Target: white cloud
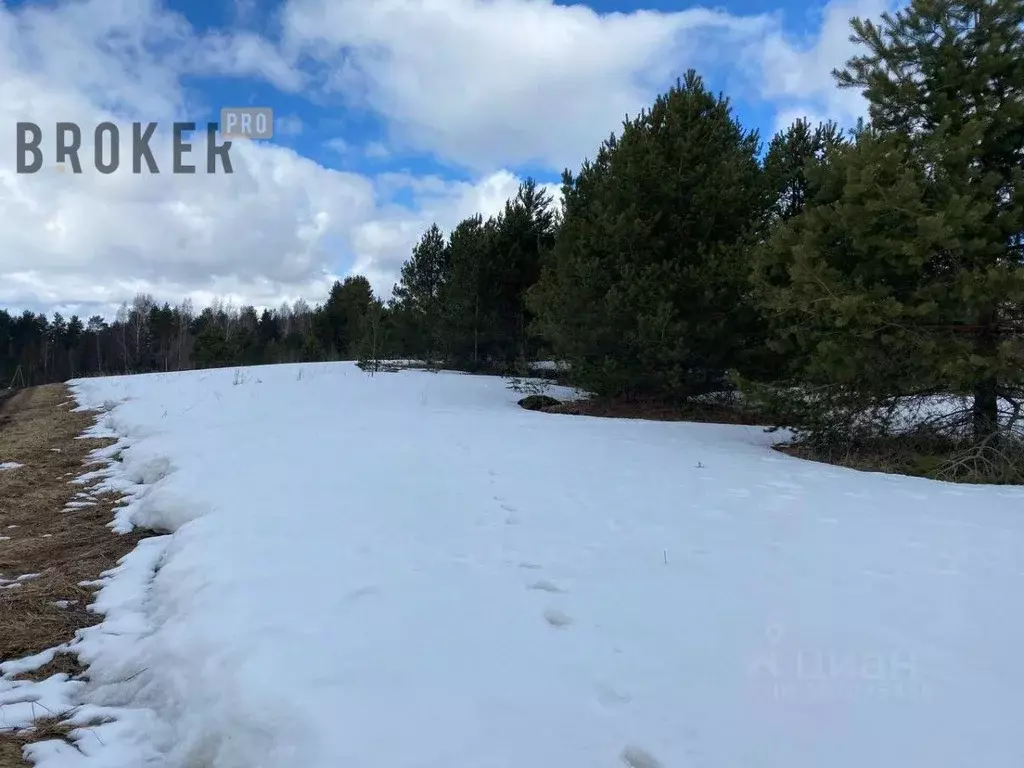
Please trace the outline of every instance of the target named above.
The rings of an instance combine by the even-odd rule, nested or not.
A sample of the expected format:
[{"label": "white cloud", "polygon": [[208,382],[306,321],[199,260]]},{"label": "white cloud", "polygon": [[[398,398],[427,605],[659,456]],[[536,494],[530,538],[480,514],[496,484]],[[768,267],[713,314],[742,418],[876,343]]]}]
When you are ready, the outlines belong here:
[{"label": "white cloud", "polygon": [[[268,306],[297,298],[320,300],[329,282],[351,265],[386,293],[416,238],[434,220],[447,230],[466,215],[497,211],[519,182],[506,168],[529,161],[555,169],[574,165],[688,65],[730,67],[749,76],[758,94],[778,107],[780,121],[800,113],[841,119],[864,110],[858,95],[836,91],[828,71],[849,57],[847,16],[878,13],[884,0],[834,0],[824,11],[821,33],[806,40],[791,40],[773,15],[742,18],[707,10],[599,15],[583,6],[555,6],[548,0],[289,0],[281,13],[283,37],[277,45],[247,29],[199,35],[182,16],[166,10],[157,0],[85,0],[80,2],[0,8],[0,123],[7,137],[0,158],[0,306],[109,307],[143,290],[173,302],[190,295],[200,305],[217,294]],[[259,78],[288,93],[322,101],[331,92],[375,113],[391,134],[386,145],[347,135],[342,140],[378,159],[413,148],[473,168],[473,183],[395,174],[374,178],[330,170],[281,146],[256,142],[233,145],[233,176],[204,174],[201,136],[193,141],[199,173],[189,176],[168,174],[170,121],[222,106],[196,103],[181,81],[189,73]],[[49,167],[34,175],[14,174],[13,123],[35,119],[45,130],[44,146],[52,150],[52,126],[59,119],[90,126],[107,119],[161,121],[163,130],[152,143],[163,175],[132,175],[129,148],[122,148],[123,169],[115,175],[58,173]],[[301,131],[301,120],[283,116],[278,125],[283,136]]]},{"label": "white cloud", "polygon": [[[373,179],[327,169],[287,148],[259,142],[235,142],[230,150],[234,174],[205,174],[205,134],[195,134],[189,163],[199,166],[195,175],[172,175],[171,120],[186,114],[187,100],[178,80],[183,61],[202,61],[223,71],[238,69],[222,56],[245,48],[224,44],[224,37],[197,39],[180,18],[152,4],[92,0],[85,4],[23,10],[0,9],[0,55],[0,121],[7,136],[0,159],[0,305],[12,308],[77,305],[105,311],[141,290],[175,303],[188,295],[201,305],[217,295],[274,306],[286,299],[320,300],[342,266],[355,260],[382,275],[377,284],[390,289],[390,271],[408,254],[409,237],[386,238],[372,233],[386,226],[396,233],[414,232],[424,214],[399,207],[382,207]],[[15,173],[14,123],[31,120],[42,126],[45,166],[33,176]],[[92,168],[92,127],[109,118],[121,124],[121,169],[108,177]],[[72,120],[83,127],[82,175],[54,169],[55,122]],[[150,143],[161,174],[131,174],[130,118],[162,122]],[[432,208],[444,207],[444,184],[428,193]],[[449,196],[457,202],[471,194],[463,185],[454,185]],[[162,59],[150,50],[166,45],[173,49]]]},{"label": "white cloud", "polygon": [[735,44],[751,43],[765,34],[769,17],[742,18],[703,9],[666,13],[646,12],[600,15],[583,5],[561,6],[542,0],[397,0],[373,4],[360,0],[289,0],[282,16],[287,49],[313,56],[327,67],[327,88],[340,92],[350,103],[369,108],[388,119],[391,141],[479,170],[536,162],[557,169],[578,164],[628,113],[635,114],[689,63],[720,54],[723,38]]},{"label": "white cloud", "polygon": [[847,127],[868,113],[866,102],[858,90],[837,89],[832,69],[842,68],[851,57],[858,53],[856,45],[849,40],[851,32],[850,21],[852,17],[876,18],[884,11],[894,9],[894,3],[889,0],[833,0],[822,9],[820,26],[814,35],[806,39],[795,39],[778,26],[762,40],[744,50],[743,59],[751,72],[760,72],[760,96],[777,105],[776,128],[783,128],[799,117],[806,117],[815,122],[832,119]]},{"label": "white cloud", "polygon": [[274,115],[274,129],[275,135],[296,136],[302,134],[304,127],[302,120],[298,116],[290,114],[286,115]]},{"label": "white cloud", "polygon": [[386,145],[378,141],[372,141],[366,145],[364,152],[367,157],[373,159],[384,159],[389,157],[391,153],[390,152]]},{"label": "white cloud", "polygon": [[335,137],[328,140],[324,143],[327,148],[340,155],[346,154],[349,150],[349,144],[343,137]]},{"label": "white cloud", "polygon": [[443,160],[479,170],[532,163],[556,169],[575,166],[630,114],[635,114],[690,66],[728,78],[744,95],[762,99],[779,108],[778,128],[795,115],[833,119],[849,125],[866,110],[859,92],[837,90],[831,72],[854,53],[848,20],[854,15],[873,17],[894,5],[887,0],[833,0],[820,8],[816,33],[803,39],[787,34],[780,11],[744,17],[697,7],[679,11],[599,14],[584,5],[556,5],[550,0],[397,0],[372,4],[361,0],[288,0],[282,16],[285,47],[291,58],[303,53],[323,65],[314,79],[353,105],[367,108],[386,118],[391,144],[433,154]]},{"label": "white cloud", "polygon": [[237,30],[232,33],[213,33],[200,39],[181,56],[181,71],[234,76],[247,76],[260,77],[284,92],[296,92],[306,84],[306,77],[278,52],[273,44],[250,32]]}]

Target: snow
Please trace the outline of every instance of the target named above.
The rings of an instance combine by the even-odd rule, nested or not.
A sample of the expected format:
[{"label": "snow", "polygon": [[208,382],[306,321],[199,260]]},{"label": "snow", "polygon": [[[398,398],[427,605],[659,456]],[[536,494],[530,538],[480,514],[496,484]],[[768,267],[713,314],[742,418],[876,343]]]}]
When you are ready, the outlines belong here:
[{"label": "snow", "polygon": [[64,650],[64,646],[45,650],[40,653],[18,659],[0,663],[0,674],[5,675],[17,675],[22,673],[31,672],[52,661],[59,651]]},{"label": "snow", "polygon": [[552,371],[564,372],[569,370],[569,364],[563,361],[535,361],[528,364],[530,370],[539,372]]},{"label": "snow", "polygon": [[6,461],[8,462],[0,462],[0,471],[5,471],[20,468],[24,465],[16,462]]},{"label": "snow", "polygon": [[1023,762],[1024,624],[1018,604],[1024,583],[1024,488],[951,485],[807,463],[770,450],[774,436],[746,427],[601,419],[527,412],[501,379],[412,371],[370,376],[345,363],[80,380],[72,384],[81,405],[104,410],[92,434],[115,437],[88,475],[128,499],[116,512],[115,530],[157,529],[103,579],[96,606],[106,620],[81,634],[74,647],[91,666],[87,685],[56,676],[39,684],[0,679],[0,725],[28,717],[37,700],[60,712],[75,702],[76,745],[47,741],[28,750],[42,768],[435,768],[613,768],[801,768],[887,766],[1018,768]]}]

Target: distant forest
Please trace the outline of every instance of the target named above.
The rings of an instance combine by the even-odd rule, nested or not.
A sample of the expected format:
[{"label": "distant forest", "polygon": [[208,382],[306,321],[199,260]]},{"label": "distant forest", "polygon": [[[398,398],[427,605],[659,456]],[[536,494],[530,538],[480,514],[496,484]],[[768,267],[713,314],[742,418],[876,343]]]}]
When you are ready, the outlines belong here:
[{"label": "distant forest", "polygon": [[[269,310],[157,306],[145,295],[123,307],[116,320],[0,315],[0,374],[10,379],[19,368],[28,384],[84,375],[330,359],[422,358],[456,368],[512,373],[539,356],[567,362],[573,383],[606,399],[655,400],[685,405],[714,392],[734,392],[768,424],[792,428],[805,455],[857,464],[857,456],[922,475],[1004,482],[1024,480],[1024,9],[1023,0],[914,0],[907,8],[874,21],[852,19],[852,37],[861,50],[834,75],[838,88],[860,90],[868,101],[868,118],[851,130],[799,120],[766,142],[739,122],[726,95],[712,93],[693,70],[601,144],[577,171],[564,171],[560,206],[528,179],[497,216],[467,218],[449,232],[430,226],[411,253],[391,296],[380,301],[361,276],[336,284],[321,304]],[[935,410],[936,397],[961,399],[961,406]]]},{"label": "distant forest", "polygon": [[324,306],[312,307],[302,301],[273,310],[258,310],[251,306],[233,307],[221,302],[197,312],[188,300],[174,306],[157,304],[150,295],[137,295],[131,304],[123,304],[113,322],[96,315],[84,321],[78,316],[65,317],[57,312],[52,317],[26,312],[16,316],[0,309],[0,373],[4,385],[16,383],[28,386],[86,376],[143,373],[238,365],[250,365],[335,359],[346,355],[350,346],[347,308],[338,313],[337,306],[355,293],[364,294],[363,309],[371,302],[369,283],[361,278],[347,278],[344,284],[339,283]]}]

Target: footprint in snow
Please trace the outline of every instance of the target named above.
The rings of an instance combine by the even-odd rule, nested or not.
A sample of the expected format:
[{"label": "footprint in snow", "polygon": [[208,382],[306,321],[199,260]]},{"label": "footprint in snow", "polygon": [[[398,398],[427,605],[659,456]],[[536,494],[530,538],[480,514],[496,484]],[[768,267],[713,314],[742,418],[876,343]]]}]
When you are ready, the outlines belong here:
[{"label": "footprint in snow", "polygon": [[775,488],[793,491],[800,491],[804,490],[803,486],[787,481],[770,481],[762,487],[771,488]]},{"label": "footprint in snow", "polygon": [[929,498],[928,496],[920,493],[904,491],[901,495],[902,495],[906,498],[908,498],[919,501],[926,500]]},{"label": "footprint in snow", "polygon": [[506,504],[502,498],[495,496],[494,501],[499,502],[499,508],[504,512],[508,513],[505,521],[507,525],[520,525],[520,518],[515,513],[518,511],[516,507],[507,503]]},{"label": "footprint in snow", "polygon": [[661,768],[662,763],[655,758],[651,753],[640,747],[632,745],[627,745],[620,754],[620,760],[625,764],[631,768]]},{"label": "footprint in snow", "polygon": [[573,623],[573,619],[561,611],[554,609],[546,609],[543,614],[544,619],[551,626],[559,629],[567,627]]},{"label": "footprint in snow", "polygon": [[350,602],[356,601],[364,597],[374,595],[379,593],[379,587],[372,585],[368,585],[348,592],[345,596],[346,600]]},{"label": "footprint in snow", "polygon": [[551,581],[544,579],[533,582],[527,588],[531,590],[544,591],[550,593],[563,593],[564,591]]},{"label": "footprint in snow", "polygon": [[602,684],[597,686],[597,697],[599,702],[606,707],[610,707],[621,706],[627,704],[631,701],[631,696],[618,690],[611,686]]}]

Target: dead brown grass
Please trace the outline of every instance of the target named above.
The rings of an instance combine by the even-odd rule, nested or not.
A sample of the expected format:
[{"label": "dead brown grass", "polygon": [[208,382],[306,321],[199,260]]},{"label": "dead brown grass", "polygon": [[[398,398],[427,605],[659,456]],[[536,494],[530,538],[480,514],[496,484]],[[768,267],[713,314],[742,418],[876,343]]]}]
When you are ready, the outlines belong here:
[{"label": "dead brown grass", "polygon": [[[71,394],[65,385],[50,385],[24,390],[0,405],[0,462],[14,461],[24,466],[0,472],[0,536],[9,537],[0,543],[0,577],[11,579],[31,573],[39,576],[0,591],[0,662],[44,651],[72,640],[77,630],[99,623],[102,617],[87,610],[94,591],[80,583],[95,580],[135,547],[144,534],[115,535],[108,527],[117,497],[110,494],[95,494],[96,505],[63,512],[76,495],[89,487],[69,482],[82,472],[90,451],[111,444],[110,440],[76,439],[95,420],[95,414],[72,411]],[[22,757],[22,747],[34,741],[66,737],[69,728],[54,717],[41,718],[32,729],[0,733],[0,768],[20,768],[29,765]],[[60,672],[79,677],[86,673],[74,655],[58,654],[48,665],[21,678],[39,680]],[[58,606],[58,601],[71,601],[67,607]]]},{"label": "dead brown grass", "polygon": [[56,739],[71,743],[68,737],[71,728],[62,722],[60,717],[48,716],[36,719],[34,726],[30,729],[20,729],[0,734],[0,765],[4,768],[19,768],[32,765],[22,757],[24,747],[31,743]]}]

